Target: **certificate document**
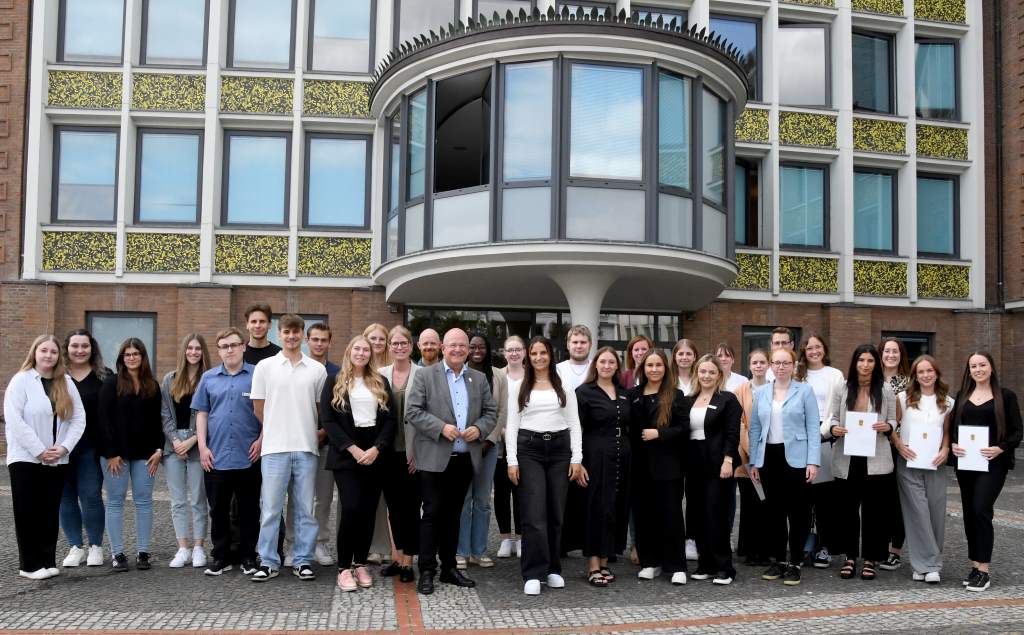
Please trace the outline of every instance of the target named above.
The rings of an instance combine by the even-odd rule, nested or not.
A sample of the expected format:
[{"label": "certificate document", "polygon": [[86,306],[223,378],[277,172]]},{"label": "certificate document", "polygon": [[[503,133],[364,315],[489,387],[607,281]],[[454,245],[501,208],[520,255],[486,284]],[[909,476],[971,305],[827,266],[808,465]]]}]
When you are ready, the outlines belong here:
[{"label": "certificate document", "polygon": [[879,419],[879,414],[874,412],[863,412],[847,411],[845,419],[846,434],[844,438],[844,455],[852,456],[875,457],[877,433],[872,427]]},{"label": "certificate document", "polygon": [[980,452],[981,448],[989,447],[989,428],[982,426],[966,426],[960,425],[958,429],[958,444],[967,452],[966,456],[957,458],[957,468],[962,470],[986,472],[989,470],[988,461]]},{"label": "certificate document", "polygon": [[932,470],[938,469],[933,463],[940,450],[942,439],[942,427],[919,421],[909,423],[903,427],[905,435],[904,441],[916,454],[916,459],[906,462],[909,468]]}]

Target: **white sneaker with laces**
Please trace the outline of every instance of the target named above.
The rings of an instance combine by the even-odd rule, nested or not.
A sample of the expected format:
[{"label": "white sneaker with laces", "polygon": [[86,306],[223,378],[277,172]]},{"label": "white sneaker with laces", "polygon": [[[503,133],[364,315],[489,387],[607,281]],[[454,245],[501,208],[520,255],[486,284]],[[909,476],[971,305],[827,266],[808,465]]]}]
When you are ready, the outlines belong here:
[{"label": "white sneaker with laces", "polygon": [[546,583],[549,588],[565,588],[565,583],[564,579],[561,575],[552,573],[547,575]]},{"label": "white sneaker with laces", "polygon": [[169,564],[169,567],[174,568],[181,568],[192,559],[192,551],[185,547],[179,547],[175,555]]},{"label": "white sneaker with laces", "polygon": [[99,545],[90,545],[88,549],[87,566],[102,566],[104,562],[104,555],[102,547]]},{"label": "white sneaker with laces", "polygon": [[678,571],[672,574],[671,583],[675,585],[685,585],[687,582],[687,577],[686,572]]},{"label": "white sneaker with laces", "polygon": [[933,571],[925,574],[924,581],[931,584],[937,584],[941,582],[940,573]]},{"label": "white sneaker with laces", "polygon": [[640,570],[637,575],[638,579],[652,580],[660,576],[662,572],[661,567],[645,567]]},{"label": "white sneaker with laces", "polygon": [[195,546],[192,550],[191,554],[192,568],[204,568],[207,563],[207,557],[204,548],[200,546]]},{"label": "white sneaker with laces", "polygon": [[[28,572],[23,570],[19,570],[19,576],[27,578],[33,580],[42,580],[51,577],[47,568],[42,568],[32,572]],[[538,584],[539,587],[539,581]]]},{"label": "white sneaker with laces", "polygon": [[62,563],[62,567],[78,567],[87,556],[87,552],[84,548],[76,546],[71,546],[66,557],[65,558]]},{"label": "white sneaker with laces", "polygon": [[47,568],[46,570],[48,574],[47,578],[57,576],[61,573],[59,569],[55,567],[50,567],[52,568]]},{"label": "white sneaker with laces", "polygon": [[499,548],[497,552],[496,557],[501,558],[508,558],[512,556],[515,541],[512,539],[503,539],[500,544]]},{"label": "white sneaker with laces", "polygon": [[323,542],[317,542],[314,555],[315,560],[322,566],[328,566],[334,564],[335,560],[329,551],[327,544]]},{"label": "white sneaker with laces", "polygon": [[926,576],[923,574],[916,571],[913,571],[912,576],[912,580],[915,581],[925,581]]},{"label": "white sneaker with laces", "polygon": [[687,539],[685,545],[685,556],[688,561],[694,561],[698,560],[698,552],[696,546],[695,541],[691,539]]},{"label": "white sneaker with laces", "polygon": [[524,587],[524,594],[529,595],[535,596],[540,594],[541,590],[541,585],[539,580],[535,579],[530,579],[525,582]]}]

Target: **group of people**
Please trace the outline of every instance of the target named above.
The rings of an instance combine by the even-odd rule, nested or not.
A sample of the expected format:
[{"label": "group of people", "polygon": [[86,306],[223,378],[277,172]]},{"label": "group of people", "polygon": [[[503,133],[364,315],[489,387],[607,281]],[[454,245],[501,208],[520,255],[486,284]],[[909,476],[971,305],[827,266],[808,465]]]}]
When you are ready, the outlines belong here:
[{"label": "group of people", "polygon": [[[788,328],[773,331],[770,349],[748,353],[749,378],[733,371],[736,354],[727,343],[702,356],[693,340],[681,339],[668,354],[643,335],[631,339],[623,357],[609,346],[592,353],[593,337],[587,326],[572,326],[567,335],[568,360],[558,363],[550,339],[510,337],[503,343],[504,365],[497,368],[488,337],[454,328],[443,334],[372,324],[349,341],[337,364],[328,360],[331,328],[288,313],[277,318],[280,347],[270,342],[271,307],[256,304],[246,309],[246,333],[232,326],[217,333],[214,343],[220,363],[213,366],[205,337],[195,332],[182,339],[175,369],[156,382],[144,342],[131,336],[120,345],[113,370],[104,366],[97,343],[87,330],[38,337],[4,395],[6,435],[21,576],[37,580],[55,576],[58,523],[70,545],[63,567],[104,565],[103,534],[106,530],[113,570],[129,571],[123,532],[125,499],[131,486],[136,528],[135,569],[151,569],[152,493],[158,469],[164,465],[178,549],[169,566],[193,566],[214,577],[238,567],[254,582],[266,582],[288,567],[299,580],[314,579],[317,565],[338,564],[337,585],[343,592],[371,587],[371,550],[391,550],[381,574],[413,583],[422,594],[434,593],[435,581],[473,588],[468,566],[491,567],[488,540],[492,503],[501,537],[497,557],[519,557],[525,595],[565,586],[560,560],[569,550],[582,550],[590,586],[606,587],[617,579],[609,565],[628,551],[642,581],[665,575],[677,586],[698,579],[728,586],[736,576],[731,538],[740,496],[737,553],[749,565],[766,567],[760,578],[798,585],[805,561],[823,569],[841,554],[840,578],[874,579],[880,569],[899,568],[905,539],[914,579],[937,584],[943,566],[947,465],[952,466],[960,487],[971,570],[963,582],[969,591],[988,589],[993,546],[993,510],[1023,433],[1016,395],[1000,385],[990,354],[970,354],[955,400],[934,358],[924,354],[911,363],[899,339],[855,348],[846,374],[830,365],[828,344],[819,334],[808,335],[798,349]],[[335,486],[338,492],[337,526],[329,521]]]}]

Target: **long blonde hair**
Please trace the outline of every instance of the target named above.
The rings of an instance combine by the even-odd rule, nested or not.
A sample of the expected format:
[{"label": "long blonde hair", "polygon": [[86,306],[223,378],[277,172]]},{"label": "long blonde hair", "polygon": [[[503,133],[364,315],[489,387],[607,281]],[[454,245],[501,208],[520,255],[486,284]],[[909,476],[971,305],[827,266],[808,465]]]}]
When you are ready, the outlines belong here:
[{"label": "long blonde hair", "polygon": [[371,352],[370,358],[362,374],[363,382],[373,395],[380,409],[388,412],[389,406],[389,397],[388,392],[385,388],[385,381],[378,369],[369,340],[365,336],[357,335],[350,340],[345,351],[340,370],[337,375],[333,390],[332,406],[339,411],[344,411],[348,408],[347,399],[355,384],[356,377],[351,359],[351,352],[354,345],[358,342],[363,342],[370,348]]},{"label": "long blonde hair", "polygon": [[43,334],[34,340],[26,357],[19,371],[27,371],[35,368],[35,355],[38,348],[42,343],[51,342],[58,348],[57,361],[52,374],[52,382],[49,396],[56,416],[65,421],[69,420],[73,413],[74,404],[67,387],[67,383],[65,377],[67,372],[65,366],[61,343],[54,334]]},{"label": "long blonde hair", "polygon": [[379,323],[372,323],[364,329],[362,335],[367,338],[370,334],[376,330],[380,330],[384,334],[385,340],[385,345],[383,353],[379,355],[374,352],[371,343],[371,352],[377,369],[389,365],[392,361],[389,348],[390,340],[390,334],[388,328]]},{"label": "long blonde hair", "polygon": [[[179,348],[175,374],[170,390],[170,394],[174,401],[179,401],[186,395],[193,394],[203,373],[210,368],[210,359],[206,342],[202,335],[195,333],[185,335]],[[202,353],[199,368],[194,378],[189,377],[186,353],[188,346],[194,340],[201,345]]]}]

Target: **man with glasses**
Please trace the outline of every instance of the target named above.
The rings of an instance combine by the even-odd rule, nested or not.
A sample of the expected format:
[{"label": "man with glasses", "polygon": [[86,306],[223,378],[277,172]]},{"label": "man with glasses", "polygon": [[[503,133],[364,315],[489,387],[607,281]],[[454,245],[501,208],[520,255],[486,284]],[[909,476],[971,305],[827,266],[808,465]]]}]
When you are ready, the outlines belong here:
[{"label": "man with glasses", "polygon": [[255,415],[250,396],[254,366],[243,361],[244,337],[239,328],[231,327],[216,334],[216,346],[222,364],[205,372],[201,378],[190,407],[197,412],[197,439],[211,521],[212,560],[204,574],[217,577],[232,568],[230,554],[231,529],[230,512],[233,500],[237,502],[240,556],[243,574],[250,575],[256,571],[256,547],[259,530],[261,476],[260,457],[261,424]]},{"label": "man with glasses", "polygon": [[[771,349],[769,355],[776,350],[787,349],[795,352],[795,341],[793,332],[789,328],[782,326],[778,326],[772,330],[770,343]],[[773,382],[775,379],[775,374],[770,366],[765,377],[767,382]]]}]

